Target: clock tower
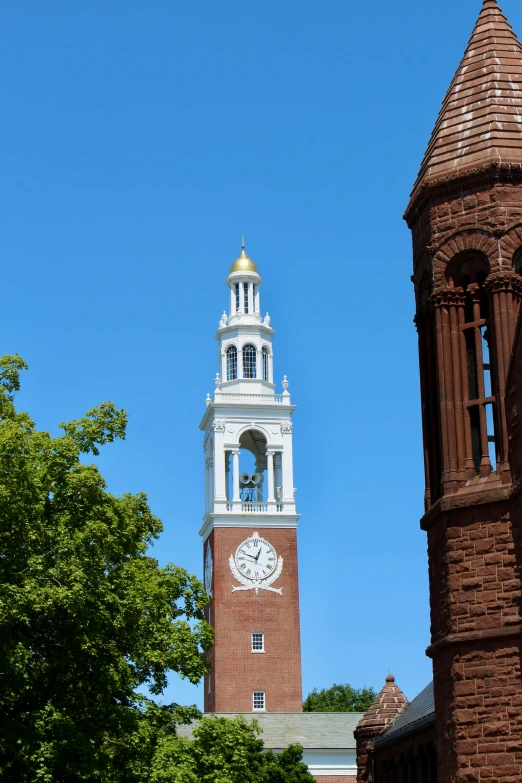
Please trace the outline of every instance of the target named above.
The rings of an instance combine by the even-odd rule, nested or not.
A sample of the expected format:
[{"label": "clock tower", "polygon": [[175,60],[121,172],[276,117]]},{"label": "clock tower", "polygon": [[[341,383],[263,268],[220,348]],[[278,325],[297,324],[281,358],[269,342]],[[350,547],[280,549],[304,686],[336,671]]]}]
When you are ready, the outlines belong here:
[{"label": "clock tower", "polygon": [[209,654],[213,669],[205,679],[205,712],[302,712],[302,702],[297,550],[297,516],[294,497],[291,418],[294,411],[285,375],[282,393],[277,393],[273,379],[273,331],[268,314],[261,318],[260,299],[261,280],[256,264],[246,255],[243,243],[241,255],[232,265],[227,281],[231,313],[222,315],[217,333],[219,365],[213,398],[207,397],[206,408],[200,427],[204,433],[205,479],[205,515],[201,530],[206,588],[210,598],[206,617],[215,630],[215,646]]}]

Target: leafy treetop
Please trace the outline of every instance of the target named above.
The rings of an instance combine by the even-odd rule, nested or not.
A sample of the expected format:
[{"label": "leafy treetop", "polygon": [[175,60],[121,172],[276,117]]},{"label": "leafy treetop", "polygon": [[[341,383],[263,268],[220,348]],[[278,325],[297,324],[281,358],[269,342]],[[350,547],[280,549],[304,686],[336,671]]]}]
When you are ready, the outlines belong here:
[{"label": "leafy treetop", "polygon": [[306,712],[366,712],[369,708],[377,695],[374,689],[365,687],[360,689],[354,689],[348,684],[340,685],[334,684],[331,688],[319,690],[314,689],[306,698],[303,704],[303,710]]}]

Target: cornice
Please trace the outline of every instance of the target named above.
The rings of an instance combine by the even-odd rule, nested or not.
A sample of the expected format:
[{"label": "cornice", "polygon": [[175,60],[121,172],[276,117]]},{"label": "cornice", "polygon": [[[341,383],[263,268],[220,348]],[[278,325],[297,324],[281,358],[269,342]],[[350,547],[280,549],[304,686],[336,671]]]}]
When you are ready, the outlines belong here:
[{"label": "cornice", "polygon": [[420,526],[422,530],[427,531],[443,516],[454,511],[476,506],[481,505],[505,502],[509,500],[511,488],[511,485],[499,486],[492,486],[484,485],[476,491],[462,494],[458,493],[446,496],[438,500],[426,513],[420,520]]},{"label": "cornice", "polygon": [[485,163],[481,166],[470,168],[442,177],[425,180],[412,194],[407,208],[403,217],[411,229],[422,211],[430,200],[443,197],[461,192],[464,186],[471,188],[499,183],[517,183],[522,182],[522,164],[501,163],[497,161]]},{"label": "cornice", "polygon": [[449,634],[427,648],[426,655],[431,658],[435,657],[440,651],[451,645],[459,645],[493,639],[517,637],[522,636],[522,625],[513,625],[481,630]]},{"label": "cornice", "polygon": [[281,514],[276,517],[268,515],[264,513],[249,513],[249,514],[234,516],[230,514],[226,516],[213,515],[209,514],[204,517],[204,522],[199,532],[204,542],[212,531],[217,528],[241,528],[246,530],[263,529],[296,529],[301,515],[299,514]]}]

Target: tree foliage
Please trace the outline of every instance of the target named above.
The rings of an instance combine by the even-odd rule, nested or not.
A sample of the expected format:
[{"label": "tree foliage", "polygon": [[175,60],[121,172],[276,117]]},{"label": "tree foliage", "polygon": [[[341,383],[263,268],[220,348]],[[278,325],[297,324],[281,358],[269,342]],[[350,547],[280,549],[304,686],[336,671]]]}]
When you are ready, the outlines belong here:
[{"label": "tree foliage", "polygon": [[291,746],[278,755],[271,751],[263,752],[263,741],[259,736],[260,730],[256,721],[248,722],[241,716],[231,719],[214,717],[203,717],[194,731],[192,740],[172,734],[166,735],[160,741],[152,765],[151,783],[313,783],[314,779],[302,761],[302,747]]},{"label": "tree foliage", "polygon": [[26,366],[19,356],[0,358],[0,712],[0,778],[5,781],[131,781],[148,779],[151,760],[162,733],[172,731],[177,721],[193,718],[198,712],[159,707],[138,693],[139,687],[147,687],[152,694],[162,693],[170,669],[196,684],[209,668],[203,652],[212,645],[212,631],[202,615],[207,598],[201,583],[178,566],[161,567],[146,551],[162,530],[161,521],[150,512],[145,494],[114,496],[107,492],[105,481],[95,465],[82,462],[81,455],[98,455],[100,446],[125,436],[126,414],[109,402],[92,409],[84,418],[61,425],[64,434],[56,438],[37,430],[29,415],[15,410],[14,394],[19,388],[19,374]]},{"label": "tree foliage", "polygon": [[306,712],[366,712],[369,708],[377,695],[373,688],[368,688],[354,689],[348,684],[340,685],[334,684],[332,687],[318,691],[317,689],[312,690],[303,703],[303,710]]}]

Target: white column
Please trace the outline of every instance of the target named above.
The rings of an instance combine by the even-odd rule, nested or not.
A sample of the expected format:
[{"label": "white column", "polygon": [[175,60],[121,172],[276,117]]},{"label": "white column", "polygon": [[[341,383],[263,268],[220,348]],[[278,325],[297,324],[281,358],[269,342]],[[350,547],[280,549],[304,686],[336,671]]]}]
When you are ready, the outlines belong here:
[{"label": "white column", "polygon": [[224,424],[217,421],[214,425],[214,448],[213,469],[211,472],[211,477],[213,474],[213,484],[212,491],[214,506],[223,506],[226,502],[225,467],[225,458],[224,443],[225,429]]},{"label": "white column", "polygon": [[255,310],[255,306],[253,294],[253,284],[249,282],[248,286],[249,308],[249,312],[254,314]]},{"label": "white column", "polygon": [[240,450],[232,450],[233,460],[233,501],[237,503],[240,499],[239,488],[239,458]]},{"label": "white column", "polygon": [[254,301],[255,313],[259,314],[260,312],[259,288],[259,285],[255,285],[254,288],[255,292]]},{"label": "white column", "polygon": [[235,292],[234,285],[233,283],[230,287],[230,314],[233,315],[236,313],[235,300]]},{"label": "white column", "polygon": [[230,465],[230,453],[225,451],[225,470],[226,492],[226,496],[228,501],[230,501],[230,487],[229,483]]},{"label": "white column", "polygon": [[[281,453],[276,453],[274,458],[275,474],[275,478],[276,500],[282,501],[283,497],[283,493],[282,464],[282,457]],[[279,498],[277,495],[277,490],[278,486],[281,490],[281,494]]]},{"label": "white column", "polygon": [[295,503],[294,497],[293,476],[292,432],[290,422],[282,428],[283,445],[282,460],[282,472],[283,500],[286,503]]},{"label": "white column", "polygon": [[274,452],[268,451],[267,454],[268,483],[268,502],[275,502],[274,485]]}]

